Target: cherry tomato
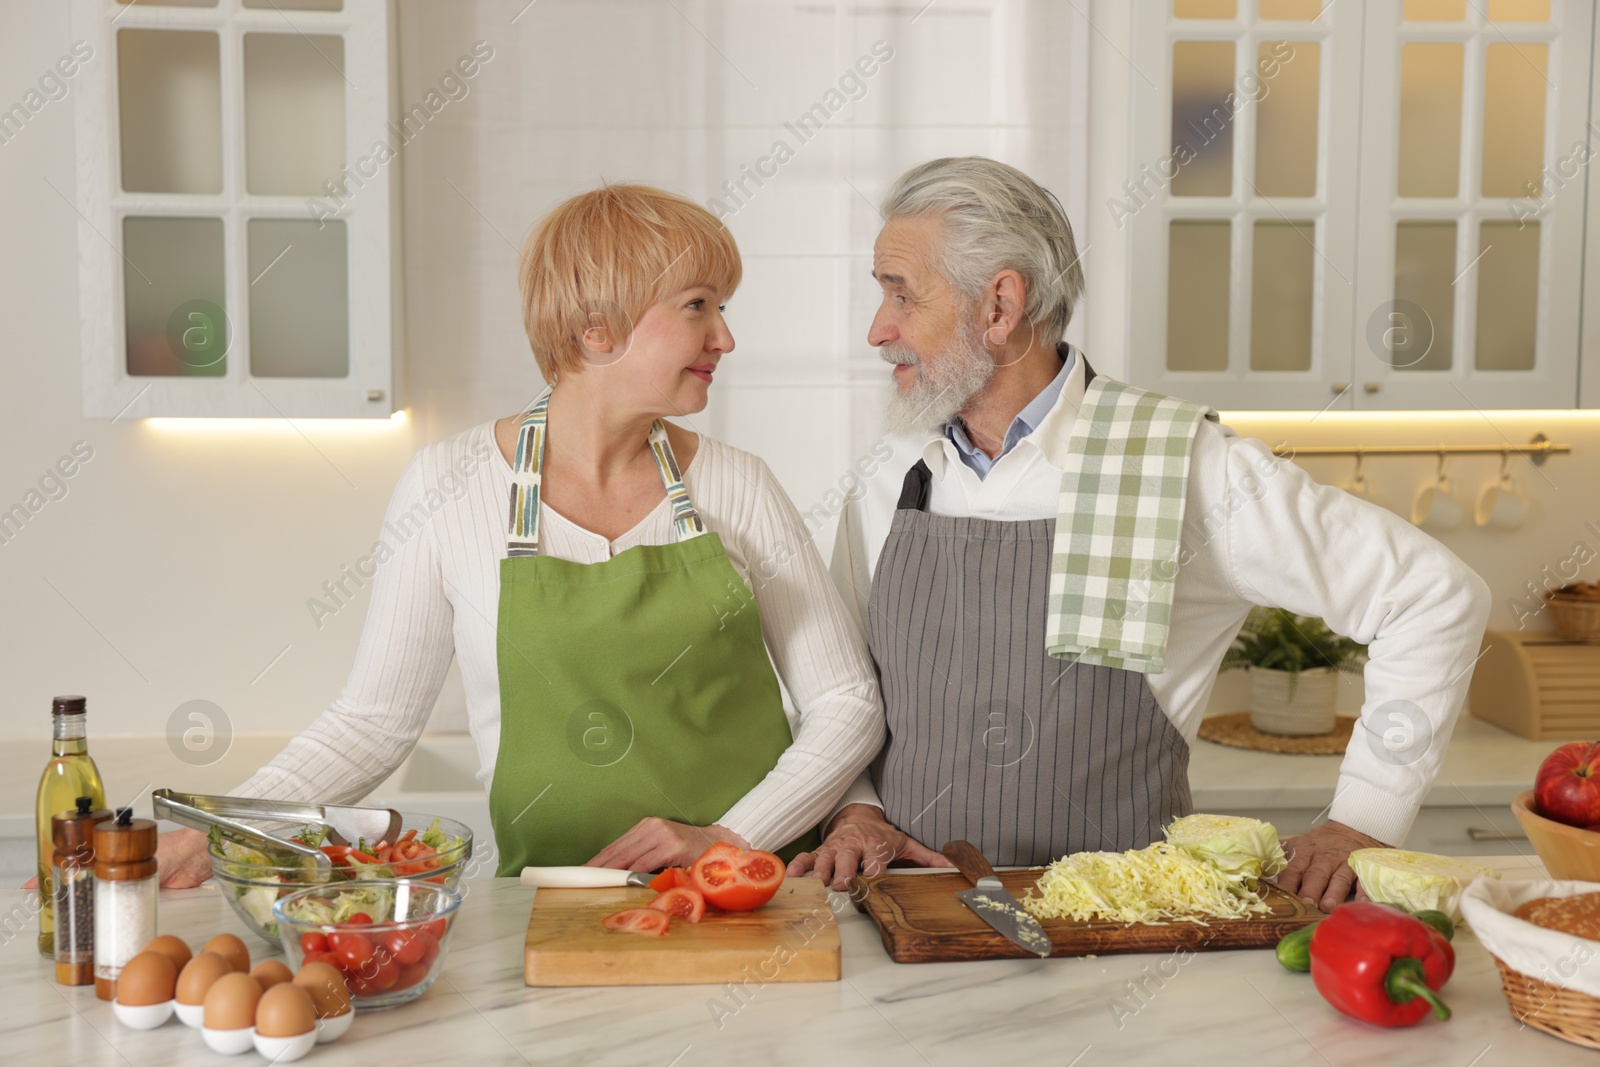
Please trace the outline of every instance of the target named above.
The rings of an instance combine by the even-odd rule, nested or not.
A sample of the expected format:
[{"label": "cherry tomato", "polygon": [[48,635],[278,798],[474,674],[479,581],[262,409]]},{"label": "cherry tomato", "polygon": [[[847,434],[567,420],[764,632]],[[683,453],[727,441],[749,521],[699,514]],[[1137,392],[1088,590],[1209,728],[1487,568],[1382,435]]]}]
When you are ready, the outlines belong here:
[{"label": "cherry tomato", "polygon": [[431,966],[440,953],[439,942],[430,936],[423,936],[419,938],[423,946],[423,955],[419,962],[423,966]]},{"label": "cherry tomato", "polygon": [[685,920],[691,923],[698,923],[704,913],[706,904],[704,896],[695,889],[680,886],[666,890],[649,903],[649,907],[666,912],[671,917]]},{"label": "cherry tomato", "polygon": [[710,906],[726,911],[749,911],[761,906],[771,899],[783,882],[785,867],[782,860],[771,853],[757,850],[741,851],[718,843],[701,855],[691,869],[691,880]]},{"label": "cherry tomato", "polygon": [[373,921],[372,917],[368,914],[364,912],[357,912],[350,916],[346,921],[346,925],[371,925]]},{"label": "cherry tomato", "polygon": [[655,936],[666,935],[669,924],[669,916],[663,911],[647,907],[626,909],[606,917],[602,923],[607,930]]},{"label": "cherry tomato", "polygon": [[419,964],[425,951],[423,940],[428,939],[428,934],[419,931],[397,930],[386,935],[385,942],[394,959],[403,966]]},{"label": "cherry tomato", "polygon": [[374,957],[374,946],[368,937],[360,933],[338,932],[329,936],[331,950],[343,963],[343,968],[350,971],[361,971],[369,967]]},{"label": "cherry tomato", "polygon": [[392,988],[396,990],[410,988],[421,983],[427,976],[430,970],[429,966],[419,963],[401,965],[398,979]]},{"label": "cherry tomato", "polygon": [[338,957],[328,951],[314,952],[305,954],[301,964],[302,969],[309,964],[318,962],[327,963],[336,967],[339,967]]},{"label": "cherry tomato", "polygon": [[372,979],[372,983],[377,990],[382,991],[393,988],[399,980],[401,970],[400,965],[385,952],[379,954],[375,960],[375,969]]},{"label": "cherry tomato", "polygon": [[329,947],[327,936],[321,932],[310,931],[301,935],[300,942],[301,951],[308,956],[315,953],[326,953]]},{"label": "cherry tomato", "polygon": [[435,942],[443,942],[447,929],[447,925],[444,919],[435,919],[421,924],[415,928],[418,932],[427,933]]}]

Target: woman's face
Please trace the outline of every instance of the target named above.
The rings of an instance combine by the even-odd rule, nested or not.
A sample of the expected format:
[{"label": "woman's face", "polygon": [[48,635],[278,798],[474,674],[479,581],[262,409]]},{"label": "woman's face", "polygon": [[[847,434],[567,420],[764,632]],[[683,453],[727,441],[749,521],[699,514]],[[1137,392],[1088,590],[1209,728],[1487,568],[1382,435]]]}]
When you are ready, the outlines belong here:
[{"label": "woman's face", "polygon": [[707,406],[712,379],[721,357],[734,349],[734,340],[723,317],[718,292],[707,284],[680,291],[649,307],[622,342],[620,351],[612,351],[603,369],[611,395],[628,401],[629,405],[659,416],[686,415],[701,411]]}]

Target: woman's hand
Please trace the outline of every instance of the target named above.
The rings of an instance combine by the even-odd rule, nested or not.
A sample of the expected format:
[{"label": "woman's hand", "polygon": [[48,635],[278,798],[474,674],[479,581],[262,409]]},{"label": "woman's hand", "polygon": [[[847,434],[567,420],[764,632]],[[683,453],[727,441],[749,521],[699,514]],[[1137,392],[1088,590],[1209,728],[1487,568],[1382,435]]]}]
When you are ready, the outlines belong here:
[{"label": "woman's hand", "polygon": [[175,831],[159,834],[156,853],[160,886],[167,888],[189,888],[198,886],[211,877],[212,872],[207,836],[199,831],[189,828],[181,828]]},{"label": "woman's hand", "polygon": [[687,867],[708,847],[718,841],[730,842],[742,849],[750,849],[749,841],[719,825],[699,827],[650,816],[642,820],[587,862],[585,866],[652,871],[672,866]]}]

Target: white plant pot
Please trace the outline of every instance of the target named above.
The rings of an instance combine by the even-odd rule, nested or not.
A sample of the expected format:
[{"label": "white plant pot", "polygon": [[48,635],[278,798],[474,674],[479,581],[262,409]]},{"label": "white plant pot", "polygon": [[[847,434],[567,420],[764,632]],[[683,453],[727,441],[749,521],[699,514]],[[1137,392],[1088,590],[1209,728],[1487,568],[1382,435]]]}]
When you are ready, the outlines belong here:
[{"label": "white plant pot", "polygon": [[[1252,725],[1261,732],[1280,735],[1303,736],[1331,733],[1336,724],[1337,673],[1330,668],[1301,670],[1298,675],[1283,671],[1251,667],[1248,671],[1250,682],[1250,713]],[[1292,685],[1294,698],[1289,699]]]}]

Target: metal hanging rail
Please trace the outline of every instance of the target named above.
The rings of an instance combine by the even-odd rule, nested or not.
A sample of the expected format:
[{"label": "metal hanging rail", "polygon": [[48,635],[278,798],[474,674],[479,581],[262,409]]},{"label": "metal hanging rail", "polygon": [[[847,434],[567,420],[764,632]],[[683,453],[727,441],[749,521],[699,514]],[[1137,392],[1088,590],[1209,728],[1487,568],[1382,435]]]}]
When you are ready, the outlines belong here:
[{"label": "metal hanging rail", "polygon": [[1535,435],[1527,445],[1415,445],[1327,446],[1319,445],[1297,446],[1285,444],[1274,446],[1272,451],[1279,456],[1326,455],[1364,456],[1385,455],[1432,455],[1439,456],[1469,454],[1494,455],[1527,455],[1535,464],[1542,464],[1547,457],[1553,454],[1568,454],[1573,450],[1570,444],[1550,442],[1543,433]]}]

